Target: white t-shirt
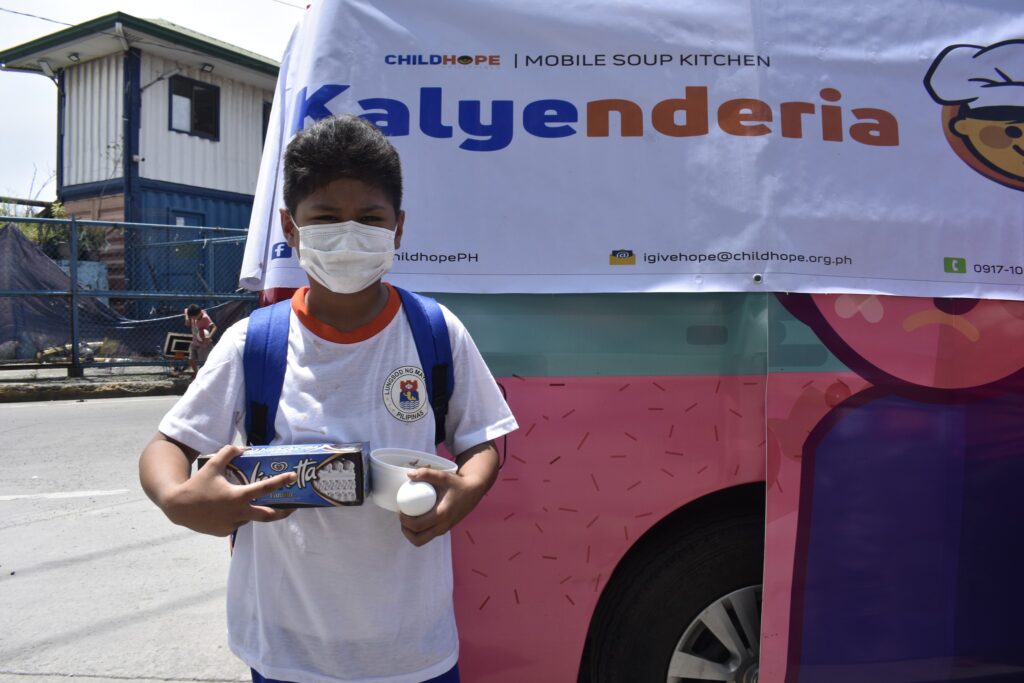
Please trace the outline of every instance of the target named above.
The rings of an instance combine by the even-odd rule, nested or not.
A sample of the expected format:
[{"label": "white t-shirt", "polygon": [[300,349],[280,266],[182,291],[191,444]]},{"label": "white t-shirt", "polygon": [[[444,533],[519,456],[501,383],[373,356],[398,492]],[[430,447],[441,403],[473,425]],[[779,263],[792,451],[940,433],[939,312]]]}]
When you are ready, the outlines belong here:
[{"label": "white t-shirt", "polygon": [[[229,574],[227,606],[230,648],[248,665],[266,677],[305,683],[419,683],[448,671],[458,660],[458,643],[452,603],[453,584],[449,533],[417,548],[402,535],[398,515],[368,502],[358,507],[300,509],[279,522],[246,524],[238,530]],[[286,375],[276,419],[274,443],[369,442],[371,447],[398,447],[434,452],[434,419],[426,394],[417,351],[397,293],[391,290],[388,305],[373,323],[350,333],[340,333],[308,316],[301,289],[292,302]],[[244,425],[244,377],[242,359],[247,319],[228,328],[186,394],[162,420],[159,431],[205,454],[233,442]],[[449,450],[454,454],[512,431],[518,426],[466,329],[457,318],[445,309],[455,368],[455,384],[446,424]]]}]

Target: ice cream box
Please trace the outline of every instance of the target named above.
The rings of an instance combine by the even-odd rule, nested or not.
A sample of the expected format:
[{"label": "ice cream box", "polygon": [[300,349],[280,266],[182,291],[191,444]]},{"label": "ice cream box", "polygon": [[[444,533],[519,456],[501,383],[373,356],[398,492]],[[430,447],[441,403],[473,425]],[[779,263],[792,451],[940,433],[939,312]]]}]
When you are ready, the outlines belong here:
[{"label": "ice cream box", "polygon": [[[369,445],[365,443],[249,446],[227,466],[227,478],[235,484],[249,484],[291,471],[295,472],[297,477],[294,483],[254,499],[252,503],[276,508],[323,507],[362,505],[369,495]],[[199,456],[196,467],[202,467],[212,456]]]}]

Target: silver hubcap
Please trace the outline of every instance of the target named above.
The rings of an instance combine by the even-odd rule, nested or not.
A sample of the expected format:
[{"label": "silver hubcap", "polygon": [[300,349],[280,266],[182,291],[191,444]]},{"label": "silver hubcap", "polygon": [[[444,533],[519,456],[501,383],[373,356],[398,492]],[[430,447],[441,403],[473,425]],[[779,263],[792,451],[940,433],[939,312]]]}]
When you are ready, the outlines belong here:
[{"label": "silver hubcap", "polygon": [[759,643],[761,614],[762,588],[758,584],[735,591],[713,602],[687,627],[677,644],[670,661],[666,683],[679,683],[683,681],[723,681],[733,683],[757,683],[759,667]]}]

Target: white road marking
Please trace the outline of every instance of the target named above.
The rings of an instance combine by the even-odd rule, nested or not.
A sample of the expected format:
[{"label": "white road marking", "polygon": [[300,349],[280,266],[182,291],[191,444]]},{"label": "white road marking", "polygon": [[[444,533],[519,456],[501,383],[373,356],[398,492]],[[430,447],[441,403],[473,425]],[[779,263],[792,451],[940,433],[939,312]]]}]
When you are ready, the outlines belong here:
[{"label": "white road marking", "polygon": [[106,490],[78,491],[47,493],[35,494],[13,495],[0,495],[0,502],[7,501],[34,499],[60,499],[122,495],[130,492],[126,489],[120,489],[116,490]]}]

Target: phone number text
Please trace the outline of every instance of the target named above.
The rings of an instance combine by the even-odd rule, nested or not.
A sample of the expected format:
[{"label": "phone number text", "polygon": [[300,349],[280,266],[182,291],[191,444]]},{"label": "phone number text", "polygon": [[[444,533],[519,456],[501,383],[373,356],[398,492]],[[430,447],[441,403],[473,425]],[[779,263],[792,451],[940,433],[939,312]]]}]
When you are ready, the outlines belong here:
[{"label": "phone number text", "polygon": [[981,264],[974,264],[973,269],[975,273],[997,274],[1002,273],[1018,275],[1024,275],[1024,266],[1020,265]]}]

